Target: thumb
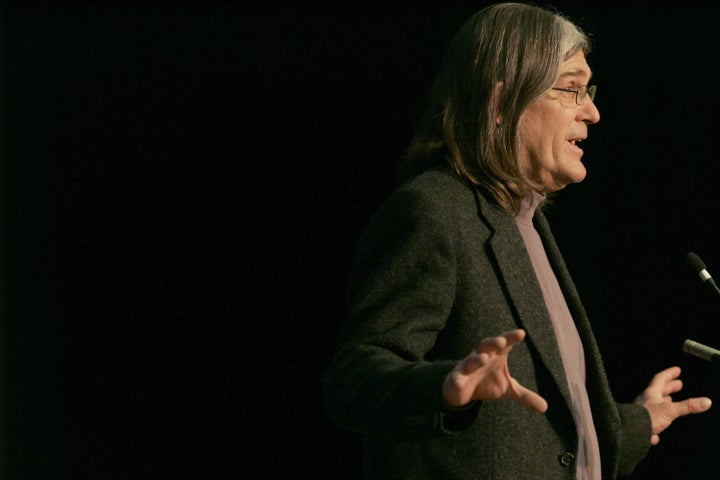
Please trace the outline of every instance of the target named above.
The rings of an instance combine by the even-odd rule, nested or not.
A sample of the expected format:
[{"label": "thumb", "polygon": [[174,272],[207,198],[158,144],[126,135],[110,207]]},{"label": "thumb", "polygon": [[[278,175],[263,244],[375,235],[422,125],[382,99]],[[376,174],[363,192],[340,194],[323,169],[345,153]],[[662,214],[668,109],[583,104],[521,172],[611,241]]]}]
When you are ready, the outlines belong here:
[{"label": "thumb", "polygon": [[547,401],[537,393],[523,386],[513,378],[511,381],[511,388],[510,390],[512,398],[524,407],[530,410],[542,413],[546,412],[548,408]]},{"label": "thumb", "polygon": [[706,397],[697,397],[693,398],[690,398],[678,403],[681,408],[679,409],[678,416],[684,416],[682,415],[701,413],[706,411],[712,406],[712,402],[710,398]]}]

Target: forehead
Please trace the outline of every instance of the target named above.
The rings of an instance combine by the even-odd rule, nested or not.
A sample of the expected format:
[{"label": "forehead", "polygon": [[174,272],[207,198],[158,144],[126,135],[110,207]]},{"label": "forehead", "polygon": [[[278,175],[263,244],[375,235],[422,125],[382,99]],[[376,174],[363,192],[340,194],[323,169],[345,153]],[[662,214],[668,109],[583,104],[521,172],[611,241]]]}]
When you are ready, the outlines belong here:
[{"label": "forehead", "polygon": [[558,79],[560,80],[567,79],[576,79],[580,81],[585,81],[590,79],[592,75],[592,72],[587,62],[583,51],[579,51],[563,62],[560,68]]}]

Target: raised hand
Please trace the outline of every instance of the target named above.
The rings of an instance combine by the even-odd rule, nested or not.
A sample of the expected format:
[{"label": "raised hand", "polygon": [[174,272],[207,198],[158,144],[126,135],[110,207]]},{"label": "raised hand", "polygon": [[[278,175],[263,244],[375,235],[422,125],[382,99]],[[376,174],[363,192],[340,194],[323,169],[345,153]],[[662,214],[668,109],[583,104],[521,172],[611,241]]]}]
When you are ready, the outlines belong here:
[{"label": "raised hand", "polygon": [[646,389],[635,399],[634,403],[644,406],[650,414],[652,427],[651,445],[657,445],[660,440],[659,434],[665,430],[678,417],[690,414],[702,413],[710,408],[712,403],[708,397],[698,397],[686,399],[682,401],[673,402],[671,394],[679,392],[683,386],[682,382],[679,378],[681,371],[680,367],[671,367],[656,374],[651,381]]},{"label": "raised hand", "polygon": [[473,400],[493,401],[506,399],[515,401],[527,408],[541,413],[547,411],[547,402],[541,396],[518,383],[511,375],[508,368],[508,355],[514,345],[525,338],[525,330],[519,329],[484,339],[480,343],[479,347],[460,362],[456,366],[446,377],[442,389],[444,399],[451,406],[462,406]]}]

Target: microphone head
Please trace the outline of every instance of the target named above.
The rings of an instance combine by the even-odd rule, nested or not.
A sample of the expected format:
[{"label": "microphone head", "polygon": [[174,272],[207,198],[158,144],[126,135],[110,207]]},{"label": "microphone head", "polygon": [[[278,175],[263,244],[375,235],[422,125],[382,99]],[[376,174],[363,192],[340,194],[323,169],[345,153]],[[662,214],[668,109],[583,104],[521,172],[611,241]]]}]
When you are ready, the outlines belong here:
[{"label": "microphone head", "polygon": [[688,267],[692,269],[693,273],[699,273],[707,269],[704,263],[696,254],[692,252],[688,252],[685,257]]}]

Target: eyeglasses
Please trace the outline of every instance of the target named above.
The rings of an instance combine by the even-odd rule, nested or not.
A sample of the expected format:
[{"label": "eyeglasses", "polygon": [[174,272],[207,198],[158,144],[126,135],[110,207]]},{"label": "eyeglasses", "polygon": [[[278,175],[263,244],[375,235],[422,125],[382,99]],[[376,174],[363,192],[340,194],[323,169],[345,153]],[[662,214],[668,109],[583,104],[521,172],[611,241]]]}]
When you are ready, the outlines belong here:
[{"label": "eyeglasses", "polygon": [[576,88],[566,88],[552,87],[552,90],[555,90],[575,94],[575,104],[579,106],[579,105],[583,105],[585,98],[589,96],[590,99],[594,101],[595,96],[597,88],[597,85],[585,85],[583,86],[579,86]]}]

